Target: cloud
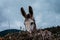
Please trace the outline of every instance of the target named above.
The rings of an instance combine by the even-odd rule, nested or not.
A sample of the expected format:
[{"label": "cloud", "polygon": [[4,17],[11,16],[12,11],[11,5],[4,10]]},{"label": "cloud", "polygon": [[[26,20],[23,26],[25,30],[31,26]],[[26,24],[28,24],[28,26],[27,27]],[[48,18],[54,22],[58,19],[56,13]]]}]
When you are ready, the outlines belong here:
[{"label": "cloud", "polygon": [[20,21],[14,21],[12,22],[4,22],[0,23],[0,29],[1,27],[0,31],[8,29],[19,29],[19,31],[21,26],[23,31],[25,27],[24,24]]},{"label": "cloud", "polygon": [[[55,12],[60,10],[58,9],[59,7],[60,6],[56,7],[56,4],[60,4],[57,0],[39,0],[41,1],[37,1],[32,4],[32,7],[33,5],[35,16],[37,24],[38,22],[38,27],[44,26],[43,27],[43,28],[50,27],[48,26],[53,26],[60,25],[59,21],[60,19],[59,18],[60,14],[59,16],[58,15],[57,13],[59,12]],[[38,14],[41,14],[42,14],[42,18],[41,15]],[[58,16],[57,18],[56,16],[57,16]],[[39,12],[40,12],[41,13],[39,13]],[[46,23],[46,24],[45,25],[45,23]]]},{"label": "cloud", "polygon": [[38,9],[40,8],[40,2],[36,1],[32,4],[32,6],[33,8]]},{"label": "cloud", "polygon": [[[25,27],[23,23],[25,22],[23,22],[24,20],[23,16],[21,15],[20,8],[23,7],[24,7],[25,11],[28,12],[28,6],[31,5],[33,9],[34,15],[38,29],[39,28],[42,26],[43,26],[43,28],[50,26],[60,25],[60,17],[59,19],[60,15],[60,14],[57,13],[60,13],[60,5],[59,7],[60,3],[60,0],[26,0],[28,1],[24,0],[25,1],[21,0],[0,0],[0,28],[4,28],[2,29],[0,29],[1,30],[8,29],[9,28],[8,25],[8,20],[10,23],[10,25],[13,30],[13,28],[16,29],[14,28],[19,29],[20,26],[23,26],[23,29]],[[7,27],[7,28],[4,27],[8,26]]]},{"label": "cloud", "polygon": [[40,13],[37,15],[36,15],[35,19],[37,24],[41,22],[42,20],[42,14]]},{"label": "cloud", "polygon": [[5,30],[9,28],[8,26],[9,26],[7,22],[4,23],[3,21],[1,24],[0,22],[0,31]]},{"label": "cloud", "polygon": [[[19,29],[21,25],[22,27],[23,23],[21,21],[24,19],[22,18],[21,20],[20,11],[20,7],[18,7],[18,5],[20,1],[12,0],[7,1],[9,0],[7,0],[3,1],[5,0],[0,0],[0,25],[1,31],[4,30],[9,29],[9,27],[8,20],[10,23],[10,28],[13,29]],[[20,22],[20,26],[19,24]],[[24,26],[23,25],[23,27],[24,27]]]}]

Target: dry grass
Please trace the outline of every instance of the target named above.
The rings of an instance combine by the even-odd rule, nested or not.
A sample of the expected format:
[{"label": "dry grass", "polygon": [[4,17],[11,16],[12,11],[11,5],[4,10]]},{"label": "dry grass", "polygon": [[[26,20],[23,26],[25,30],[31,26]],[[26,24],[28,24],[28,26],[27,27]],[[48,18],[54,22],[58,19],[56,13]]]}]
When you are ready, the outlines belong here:
[{"label": "dry grass", "polygon": [[[26,31],[22,31],[24,32],[17,33],[19,32],[15,33],[8,34],[3,37],[4,39],[5,40],[43,40],[41,35],[38,35],[38,32],[33,33],[31,34]],[[59,38],[52,35],[51,39],[43,39],[46,40],[59,40],[60,38],[59,36]]]}]

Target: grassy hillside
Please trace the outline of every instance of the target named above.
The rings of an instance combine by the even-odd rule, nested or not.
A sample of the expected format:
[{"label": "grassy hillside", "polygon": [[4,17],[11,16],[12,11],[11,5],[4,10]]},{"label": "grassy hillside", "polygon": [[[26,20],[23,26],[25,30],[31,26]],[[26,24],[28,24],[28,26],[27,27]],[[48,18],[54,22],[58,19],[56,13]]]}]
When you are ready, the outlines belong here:
[{"label": "grassy hillside", "polygon": [[5,34],[12,33],[19,32],[21,30],[13,29],[10,29],[2,31],[1,30],[0,35],[1,37],[7,35]]},{"label": "grassy hillside", "polygon": [[[0,36],[3,36],[9,33],[13,33],[21,31],[22,30],[12,29],[7,29],[9,30],[5,30],[0,32]],[[53,25],[53,27],[42,29],[43,30],[48,30],[55,34],[56,33],[60,33],[60,26],[56,26],[55,28]]]},{"label": "grassy hillside", "polygon": [[60,31],[60,26],[55,26],[57,27],[52,26],[54,27],[46,28],[43,30],[48,30],[52,32],[53,33],[59,33]]},{"label": "grassy hillside", "polygon": [[[19,30],[16,30],[16,29],[5,30],[5,31],[0,32],[0,35],[3,36],[5,40],[42,40],[42,37],[40,35],[35,35],[35,33],[37,34],[38,32],[37,33],[35,32],[35,33],[32,33],[32,35],[30,35],[30,33],[28,33],[27,31],[22,31],[20,30],[21,32],[19,32]],[[51,31],[54,34],[54,37],[53,36],[51,40],[58,40],[60,38],[60,26],[56,26],[56,27],[53,26],[54,27],[46,28],[41,30],[48,30]],[[11,39],[9,39],[9,36]],[[9,35],[8,33],[10,33]],[[57,34],[56,36],[55,34]],[[4,36],[4,35],[6,35]]]}]

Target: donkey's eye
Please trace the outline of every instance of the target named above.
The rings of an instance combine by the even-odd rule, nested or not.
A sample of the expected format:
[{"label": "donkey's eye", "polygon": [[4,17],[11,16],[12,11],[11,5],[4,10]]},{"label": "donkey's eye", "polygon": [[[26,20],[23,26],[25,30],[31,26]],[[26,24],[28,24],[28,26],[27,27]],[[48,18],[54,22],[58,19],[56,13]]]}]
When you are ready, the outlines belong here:
[{"label": "donkey's eye", "polygon": [[33,22],[31,22],[31,25],[35,23]]}]

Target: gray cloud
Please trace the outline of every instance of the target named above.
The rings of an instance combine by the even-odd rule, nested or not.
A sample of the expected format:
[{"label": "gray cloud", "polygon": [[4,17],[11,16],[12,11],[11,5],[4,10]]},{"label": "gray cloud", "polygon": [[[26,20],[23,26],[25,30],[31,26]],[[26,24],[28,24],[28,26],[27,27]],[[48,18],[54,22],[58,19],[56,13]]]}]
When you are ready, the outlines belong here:
[{"label": "gray cloud", "polygon": [[[59,21],[60,19],[59,20],[60,14],[57,14],[60,12],[58,12],[60,9],[60,7],[56,5],[59,5],[60,4],[60,0],[58,3],[58,0],[42,0],[34,2],[33,6],[32,4],[33,8],[36,8],[34,10],[35,16],[39,17],[35,20],[39,23],[37,23],[39,28],[40,27],[42,26],[43,28],[47,27],[52,26],[60,25]],[[42,18],[39,18],[40,17]],[[56,17],[57,17],[57,18],[56,19]]]},{"label": "gray cloud", "polygon": [[[0,0],[0,27],[1,29],[0,30],[4,30],[9,28],[8,25],[9,27],[8,20],[11,25],[11,29],[12,28],[16,29],[14,28],[19,29],[20,26],[23,26],[24,29],[24,23],[23,25],[24,19],[25,18],[21,15],[20,8],[23,7],[24,7],[25,11],[28,12],[28,7],[30,4],[33,8],[34,14],[34,16],[36,20],[37,27],[40,28],[42,25],[43,27],[44,28],[50,26],[60,25],[60,20],[59,22],[60,18],[59,19],[60,15],[60,14],[57,13],[60,13],[60,1],[58,0],[26,0],[28,1],[24,0],[25,1],[21,0]],[[5,29],[5,27],[6,27],[6,28]]]}]

